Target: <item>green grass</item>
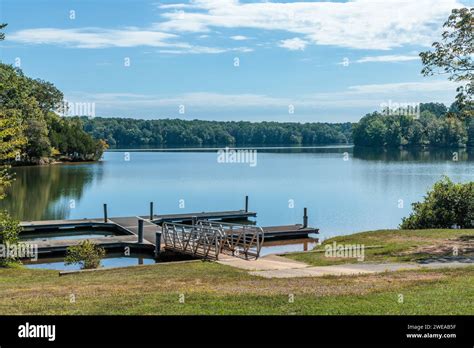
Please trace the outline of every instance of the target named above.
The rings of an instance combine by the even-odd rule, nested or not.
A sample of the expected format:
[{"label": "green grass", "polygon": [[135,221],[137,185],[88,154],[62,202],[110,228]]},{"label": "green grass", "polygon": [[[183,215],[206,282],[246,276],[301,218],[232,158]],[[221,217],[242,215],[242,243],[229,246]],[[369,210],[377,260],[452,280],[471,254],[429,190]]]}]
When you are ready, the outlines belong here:
[{"label": "green grass", "polygon": [[[249,275],[247,272],[212,262],[194,262],[175,264],[162,264],[73,274],[59,277],[57,271],[37,270],[21,268],[0,269],[0,314],[135,314],[146,315],[169,314],[274,314],[459,314],[474,315],[474,267],[452,269],[407,271],[353,276],[275,279],[267,279]],[[412,231],[394,230],[367,232],[333,238],[323,243],[358,244],[381,247],[366,250],[365,262],[403,262],[428,257],[427,247],[451,247],[461,236],[474,237],[474,230],[434,230]],[[357,262],[356,260],[327,258],[320,251],[287,255],[287,257],[314,265],[320,265]],[[289,302],[290,295],[294,296],[294,303]],[[399,295],[403,295],[403,303],[399,302]]]},{"label": "green grass", "polygon": [[312,252],[294,253],[285,255],[286,257],[316,266],[320,266],[359,262],[355,259],[326,257],[324,252],[325,246],[334,242],[338,244],[360,244],[366,246],[364,262],[409,262],[419,260],[433,256],[433,254],[422,250],[421,247],[436,246],[446,249],[438,255],[452,255],[452,250],[451,245],[456,245],[456,239],[463,236],[467,236],[474,237],[474,230],[432,229],[434,230],[384,230],[365,232],[344,236],[339,236],[326,240],[321,246],[317,246]]},{"label": "green grass", "polygon": [[[269,279],[252,276],[243,271],[211,262],[153,265],[75,274],[59,277],[58,272],[26,269],[0,269],[0,314],[141,314],[146,315],[179,314],[353,314],[474,314],[474,276],[474,267],[461,269],[395,272],[356,276],[311,278]],[[398,303],[399,294],[403,294],[404,302]],[[289,302],[290,293],[294,295],[294,303]],[[184,303],[180,303],[180,297],[184,293]],[[75,302],[70,302],[73,295]]]}]

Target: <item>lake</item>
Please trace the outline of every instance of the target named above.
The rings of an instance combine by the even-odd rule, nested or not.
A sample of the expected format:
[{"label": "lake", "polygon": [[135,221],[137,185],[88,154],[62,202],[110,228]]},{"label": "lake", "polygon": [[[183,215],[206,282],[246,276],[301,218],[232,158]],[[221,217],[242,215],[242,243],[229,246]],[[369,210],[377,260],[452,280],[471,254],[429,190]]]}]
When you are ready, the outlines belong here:
[{"label": "lake", "polygon": [[149,202],[154,201],[155,213],[176,213],[243,209],[245,195],[249,195],[249,209],[258,213],[256,221],[261,226],[302,223],[303,207],[308,207],[309,225],[320,228],[322,238],[368,230],[397,228],[402,218],[410,213],[412,203],[420,200],[433,183],[444,175],[461,182],[474,181],[474,153],[463,150],[453,157],[453,151],[391,151],[355,149],[349,146],[334,147],[257,149],[256,163],[231,163],[219,161],[216,149],[142,150],[115,150],[104,153],[103,161],[96,163],[68,164],[39,167],[15,167],[16,180],[9,192],[8,198],[0,204],[0,208],[8,209],[12,215],[21,220],[68,219],[102,217],[102,203],[108,203],[109,216],[147,215],[149,211]]}]

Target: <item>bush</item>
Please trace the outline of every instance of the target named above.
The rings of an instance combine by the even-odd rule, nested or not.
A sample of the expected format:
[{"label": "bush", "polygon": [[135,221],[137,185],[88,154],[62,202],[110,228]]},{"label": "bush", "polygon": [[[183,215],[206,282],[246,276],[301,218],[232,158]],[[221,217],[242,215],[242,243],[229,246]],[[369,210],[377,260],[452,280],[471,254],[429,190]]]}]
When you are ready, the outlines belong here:
[{"label": "bush", "polygon": [[403,219],[400,228],[405,229],[450,228],[454,226],[462,228],[474,228],[474,182],[464,183],[453,183],[449,178],[445,177],[436,183],[424,198],[424,202],[419,202],[412,204],[413,208],[413,213],[407,218]]},{"label": "bush", "polygon": [[98,246],[88,240],[84,240],[77,245],[68,247],[65,262],[66,265],[75,264],[80,264],[82,269],[90,269],[99,268],[101,259],[105,256],[105,249]]},{"label": "bush", "polygon": [[[0,212],[0,242],[4,247],[8,244],[9,245],[13,245],[18,243],[18,236],[21,231],[21,227],[19,225],[19,221],[14,219],[6,212]],[[12,258],[11,256],[7,257],[0,256],[0,266],[8,266],[16,263],[16,259]]]}]

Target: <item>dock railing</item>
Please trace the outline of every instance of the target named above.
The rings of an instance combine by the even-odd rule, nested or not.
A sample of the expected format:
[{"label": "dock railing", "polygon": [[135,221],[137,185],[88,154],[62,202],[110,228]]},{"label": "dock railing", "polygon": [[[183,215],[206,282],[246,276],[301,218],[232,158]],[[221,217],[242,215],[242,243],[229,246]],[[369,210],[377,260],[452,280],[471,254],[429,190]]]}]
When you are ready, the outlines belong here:
[{"label": "dock railing", "polygon": [[223,240],[221,244],[221,252],[232,256],[244,258],[248,260],[253,259],[258,259],[264,239],[264,233],[262,228],[257,226],[242,224],[237,224],[203,220],[197,222],[197,224],[203,227],[214,228],[218,228],[222,233]]},{"label": "dock railing", "polygon": [[171,250],[197,257],[206,258],[213,258],[217,259],[221,250],[221,245],[223,241],[222,232],[219,228],[211,226],[191,225],[172,223],[164,223],[162,227],[162,232],[164,247]]},{"label": "dock railing", "polygon": [[218,259],[220,253],[223,253],[248,260],[255,259],[259,257],[264,238],[264,233],[262,228],[256,226],[200,220],[191,225],[172,223],[164,223],[162,227],[162,234],[164,246],[167,249],[197,257],[212,259]]}]

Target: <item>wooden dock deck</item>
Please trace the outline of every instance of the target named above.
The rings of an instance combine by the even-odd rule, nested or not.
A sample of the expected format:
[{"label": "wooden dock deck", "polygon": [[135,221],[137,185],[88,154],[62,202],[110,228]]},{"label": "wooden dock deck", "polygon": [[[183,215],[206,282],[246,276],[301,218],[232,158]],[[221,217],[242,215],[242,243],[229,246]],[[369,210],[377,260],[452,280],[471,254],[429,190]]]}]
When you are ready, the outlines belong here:
[{"label": "wooden dock deck", "polygon": [[155,245],[156,241],[156,232],[161,232],[161,227],[156,224],[150,222],[137,216],[138,217],[125,217],[111,218],[108,220],[132,233],[138,237],[138,220],[141,219],[143,220],[143,236],[144,240],[154,245]]},{"label": "wooden dock deck", "polygon": [[[136,235],[124,235],[123,236],[119,236],[95,238],[88,239],[95,244],[107,249],[123,248],[127,246],[134,248],[138,248],[142,249],[147,248],[151,250],[154,250],[154,245],[146,241],[142,244],[138,244]],[[59,240],[46,240],[24,241],[25,243],[34,244],[37,246],[39,254],[43,254],[61,252],[65,252],[69,246],[79,245],[78,244],[85,239],[66,239],[62,240],[58,239]]]},{"label": "wooden dock deck", "polygon": [[20,226],[22,227],[23,231],[38,230],[47,229],[64,229],[78,227],[114,227],[115,223],[109,222],[105,223],[103,218],[90,219],[84,218],[86,219],[60,220],[52,220],[30,221],[24,221],[20,222]]},{"label": "wooden dock deck", "polygon": [[297,224],[295,225],[274,226],[262,227],[264,234],[265,240],[272,239],[274,240],[279,239],[298,238],[302,238],[306,237],[310,234],[318,234],[320,229],[309,227],[305,227],[301,224]]},{"label": "wooden dock deck", "polygon": [[[139,244],[138,237],[138,220],[143,220],[136,216],[134,217],[114,217],[107,219],[107,223],[102,219],[85,219],[63,220],[26,221],[19,223],[24,232],[38,231],[40,233],[45,230],[65,230],[77,228],[86,228],[99,229],[104,228],[117,229],[120,234],[113,236],[109,236],[88,238],[90,241],[107,249],[129,246],[137,248],[149,248],[153,249],[156,242],[156,232],[161,232],[161,227],[146,220],[143,221],[143,242]],[[49,240],[39,240],[31,241],[25,240],[26,243],[33,243],[37,245],[40,253],[59,252],[65,251],[67,247],[79,244],[83,239],[51,239]]]},{"label": "wooden dock deck", "polygon": [[[156,232],[161,232],[161,227],[157,223],[157,219],[151,222],[143,217],[134,216],[136,217],[115,217],[109,218],[106,223],[101,219],[87,219],[65,220],[33,221],[22,222],[20,224],[24,231],[55,229],[59,230],[77,227],[88,228],[86,227],[97,228],[105,227],[110,228],[119,228],[124,234],[137,240],[138,232],[138,220],[143,219],[144,241],[154,245],[156,237]],[[295,225],[273,226],[262,227],[264,234],[265,240],[272,240],[292,238],[302,238],[306,237],[310,234],[318,234],[320,229],[309,227],[304,227],[300,223]],[[191,217],[197,215],[189,214],[176,214],[164,216],[167,218],[172,219],[176,218],[179,219]],[[215,213],[204,213],[208,216],[220,216]],[[114,238],[119,238],[123,236],[104,238],[110,241]],[[227,214],[222,215],[229,216]],[[118,239],[117,242],[121,241]]]},{"label": "wooden dock deck", "polygon": [[236,210],[234,211],[228,211],[206,212],[186,213],[180,214],[176,214],[154,215],[152,219],[150,219],[150,216],[141,216],[142,218],[151,220],[154,224],[161,224],[165,222],[186,222],[191,221],[194,217],[200,220],[241,220],[247,219],[250,217],[256,217],[258,213],[244,210]]}]

